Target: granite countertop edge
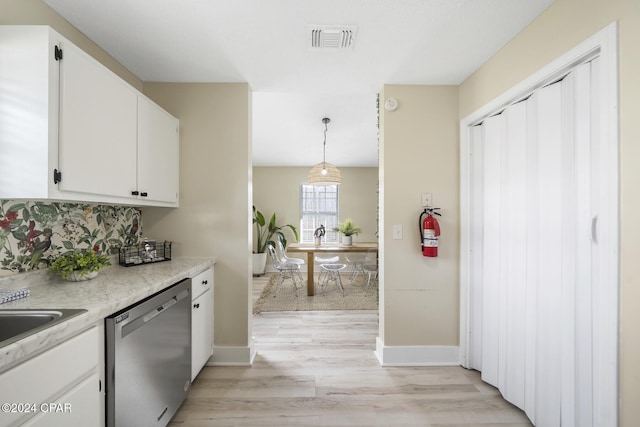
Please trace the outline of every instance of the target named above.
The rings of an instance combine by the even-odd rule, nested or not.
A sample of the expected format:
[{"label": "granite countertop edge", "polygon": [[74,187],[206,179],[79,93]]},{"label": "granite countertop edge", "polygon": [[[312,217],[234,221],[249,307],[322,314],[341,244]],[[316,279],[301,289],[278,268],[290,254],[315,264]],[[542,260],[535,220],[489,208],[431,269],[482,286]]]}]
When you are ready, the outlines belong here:
[{"label": "granite countertop edge", "polygon": [[213,266],[216,262],[216,258],[182,257],[159,263],[129,267],[114,265],[104,268],[95,279],[71,283],[42,270],[0,278],[0,289],[29,289],[30,293],[28,297],[6,303],[0,304],[0,310],[47,309],[83,309],[87,311],[58,324],[24,338],[16,342],[0,348],[0,373],[90,328],[106,317],[135,303],[186,278],[191,278]]}]

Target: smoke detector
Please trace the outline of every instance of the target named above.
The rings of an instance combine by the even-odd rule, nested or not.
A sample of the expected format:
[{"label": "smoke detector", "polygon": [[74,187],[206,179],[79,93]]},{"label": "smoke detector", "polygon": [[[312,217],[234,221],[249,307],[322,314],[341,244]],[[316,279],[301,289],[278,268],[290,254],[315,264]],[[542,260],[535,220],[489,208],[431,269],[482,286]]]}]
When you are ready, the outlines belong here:
[{"label": "smoke detector", "polygon": [[308,32],[309,48],[313,50],[338,50],[349,49],[353,47],[357,26],[320,25],[308,25]]}]

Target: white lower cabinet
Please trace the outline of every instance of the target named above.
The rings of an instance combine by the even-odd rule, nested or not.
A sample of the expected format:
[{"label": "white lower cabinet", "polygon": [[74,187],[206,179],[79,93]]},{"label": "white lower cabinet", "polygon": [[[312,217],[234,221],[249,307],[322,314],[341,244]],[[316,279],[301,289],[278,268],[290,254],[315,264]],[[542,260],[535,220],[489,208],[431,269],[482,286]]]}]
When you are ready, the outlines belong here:
[{"label": "white lower cabinet", "polygon": [[24,362],[0,375],[0,401],[3,405],[0,427],[20,425],[41,426],[102,426],[104,422],[103,413],[103,393],[100,378],[100,344],[103,334],[99,327],[94,327]]},{"label": "white lower cabinet", "polygon": [[91,375],[64,395],[52,402],[44,403],[38,408],[39,414],[27,421],[23,426],[34,427],[53,427],[84,426],[96,426],[101,425],[96,413],[95,400],[95,394],[96,386],[99,382],[98,375]]},{"label": "white lower cabinet", "polygon": [[213,294],[213,285],[214,281],[213,268],[203,272],[192,278],[192,378],[192,382],[207,362],[213,353],[213,305],[214,301]]}]

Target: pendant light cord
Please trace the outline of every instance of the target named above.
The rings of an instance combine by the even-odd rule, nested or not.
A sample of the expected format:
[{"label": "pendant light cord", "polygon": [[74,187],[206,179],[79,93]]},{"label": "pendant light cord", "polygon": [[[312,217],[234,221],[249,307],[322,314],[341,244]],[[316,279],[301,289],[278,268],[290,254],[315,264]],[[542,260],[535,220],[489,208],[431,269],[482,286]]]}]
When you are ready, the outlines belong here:
[{"label": "pendant light cord", "polygon": [[323,118],[322,121],[324,123],[325,127],[324,133],[323,152],[323,170],[326,169],[326,135],[328,130],[328,126],[326,125],[330,122],[330,118]]},{"label": "pendant light cord", "polygon": [[324,121],[325,127],[324,133],[323,152],[323,168],[325,167],[326,161],[326,142],[327,126],[327,121]]}]

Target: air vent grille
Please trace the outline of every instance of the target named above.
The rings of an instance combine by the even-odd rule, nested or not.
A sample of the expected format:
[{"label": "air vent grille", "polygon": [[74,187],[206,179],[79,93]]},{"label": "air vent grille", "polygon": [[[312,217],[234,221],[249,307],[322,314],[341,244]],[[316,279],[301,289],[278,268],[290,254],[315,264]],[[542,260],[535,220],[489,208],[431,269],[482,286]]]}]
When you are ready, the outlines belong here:
[{"label": "air vent grille", "polygon": [[308,30],[309,47],[312,49],[339,50],[344,49],[349,49],[353,47],[357,26],[327,26],[309,25]]}]

